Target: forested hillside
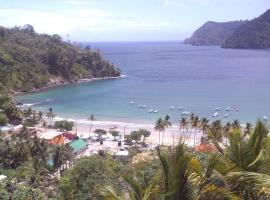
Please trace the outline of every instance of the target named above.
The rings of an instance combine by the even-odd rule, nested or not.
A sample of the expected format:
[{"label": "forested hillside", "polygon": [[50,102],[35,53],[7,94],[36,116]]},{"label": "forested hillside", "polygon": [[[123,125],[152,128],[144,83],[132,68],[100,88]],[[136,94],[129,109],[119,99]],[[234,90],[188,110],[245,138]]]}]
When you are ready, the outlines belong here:
[{"label": "forested hillside", "polygon": [[264,14],[255,19],[250,21],[235,31],[233,35],[229,37],[223,45],[222,47],[227,48],[232,48],[253,49],[261,49],[270,48],[270,10],[267,10]]},{"label": "forested hillside", "polygon": [[190,44],[198,46],[211,45],[220,45],[224,43],[226,39],[230,37],[240,26],[246,23],[246,21],[235,21],[218,23],[218,22],[209,21],[204,24],[197,30],[195,31],[191,37],[191,38],[185,40],[185,44]]},{"label": "forested hillside", "polygon": [[68,82],[72,82],[82,78],[116,77],[120,75],[120,70],[114,67],[114,65],[104,60],[99,51],[93,51],[89,46],[83,49],[63,41],[59,35],[54,35],[40,34],[36,33],[31,25],[24,25],[26,26],[10,28],[0,27],[0,84],[9,91],[28,91],[33,90],[59,83]]}]

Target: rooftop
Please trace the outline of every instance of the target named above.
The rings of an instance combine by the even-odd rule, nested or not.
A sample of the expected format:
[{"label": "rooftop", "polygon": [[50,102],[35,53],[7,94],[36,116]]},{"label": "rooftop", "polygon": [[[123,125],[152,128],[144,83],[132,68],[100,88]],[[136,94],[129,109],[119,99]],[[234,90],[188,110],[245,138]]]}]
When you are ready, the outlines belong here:
[{"label": "rooftop", "polygon": [[53,138],[62,134],[62,132],[59,132],[51,130],[52,131],[43,132],[40,134],[40,138],[45,138],[43,139],[49,140],[53,139]]},{"label": "rooftop", "polygon": [[86,147],[88,143],[84,140],[80,138],[81,139],[74,140],[69,143],[70,147],[72,147],[73,151],[76,152],[77,152]]}]

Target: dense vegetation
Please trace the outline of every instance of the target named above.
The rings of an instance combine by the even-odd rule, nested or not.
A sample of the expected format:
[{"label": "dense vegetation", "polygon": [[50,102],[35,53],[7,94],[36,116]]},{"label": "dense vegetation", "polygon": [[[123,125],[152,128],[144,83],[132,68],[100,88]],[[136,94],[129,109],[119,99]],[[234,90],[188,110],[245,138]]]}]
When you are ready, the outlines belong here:
[{"label": "dense vegetation", "polygon": [[[0,137],[0,174],[8,175],[6,179],[0,182],[0,195],[5,199],[23,200],[33,199],[88,200],[192,200],[265,200],[270,198],[270,156],[270,143],[269,130],[265,122],[258,120],[255,125],[248,123],[242,128],[238,120],[224,124],[219,120],[211,122],[206,118],[200,118],[193,113],[188,117],[183,117],[179,122],[179,131],[185,132],[186,137],[180,138],[180,141],[175,141],[176,145],[168,146],[161,145],[163,141],[163,136],[166,132],[167,128],[171,126],[170,117],[166,116],[157,120],[155,128],[159,133],[160,143],[155,150],[143,150],[144,141],[140,143],[139,138],[143,135],[148,138],[150,132],[142,129],[132,132],[130,136],[126,134],[126,140],[135,140],[136,144],[129,149],[130,155],[124,158],[111,156],[105,152],[95,156],[74,159],[70,146],[66,145],[59,146],[48,144],[43,140],[33,136],[26,130],[7,138]],[[190,147],[185,146],[185,141],[195,138],[196,134],[201,131],[203,135],[200,145],[212,148],[205,151],[198,151],[195,144]],[[68,169],[58,179],[58,172],[66,161],[75,162],[74,166]],[[26,116],[33,116],[33,111],[28,110],[24,112]],[[98,134],[106,134],[105,130],[95,129]]]},{"label": "dense vegetation", "polygon": [[99,51],[92,51],[89,46],[83,49],[62,40],[59,35],[54,35],[40,34],[36,33],[31,25],[26,25],[22,27],[6,28],[0,26],[0,84],[9,90],[22,91],[28,91],[33,89],[37,89],[57,83],[66,82],[72,82],[82,78],[109,77],[115,77],[120,75],[120,71],[111,64],[103,59]]},{"label": "dense vegetation", "polygon": [[250,21],[237,29],[226,41],[222,46],[222,47],[227,48],[231,48],[252,49],[261,49],[270,48],[270,10],[267,10],[264,14],[255,19]]},{"label": "dense vegetation", "polygon": [[225,22],[221,23],[209,21],[202,25],[199,29],[195,31],[191,37],[185,40],[185,43],[199,46],[210,45],[220,45],[224,43],[240,26],[246,23],[246,21],[237,21]]},{"label": "dense vegetation", "polygon": [[57,190],[56,189],[57,174],[59,167],[68,160],[72,160],[73,157],[71,148],[67,145],[59,146],[48,144],[45,140],[32,136],[25,128],[21,133],[15,134],[10,137],[2,138],[4,137],[1,133],[0,142],[0,173],[5,175],[9,178],[0,181],[0,199],[28,200],[29,199],[33,200],[40,199],[46,199],[45,196],[48,197],[54,196]]},{"label": "dense vegetation", "polygon": [[12,100],[12,98],[7,95],[1,95],[1,92],[0,95],[0,126],[6,125],[8,123],[15,124],[15,125],[19,124],[22,120],[23,114],[21,110],[16,107],[16,103]]}]

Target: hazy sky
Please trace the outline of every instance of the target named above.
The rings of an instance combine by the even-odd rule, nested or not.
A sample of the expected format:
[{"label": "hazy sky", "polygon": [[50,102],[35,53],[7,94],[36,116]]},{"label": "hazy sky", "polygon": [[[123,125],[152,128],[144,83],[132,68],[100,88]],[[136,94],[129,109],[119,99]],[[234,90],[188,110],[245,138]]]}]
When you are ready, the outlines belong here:
[{"label": "hazy sky", "polygon": [[251,19],[261,14],[270,7],[270,0],[0,0],[0,25],[11,27],[15,25],[32,24],[37,32],[48,33],[57,33],[66,38],[68,33],[71,40],[82,41],[135,41],[158,40],[182,40],[188,36],[197,28],[205,22],[209,20],[216,21],[222,21],[246,19]]}]

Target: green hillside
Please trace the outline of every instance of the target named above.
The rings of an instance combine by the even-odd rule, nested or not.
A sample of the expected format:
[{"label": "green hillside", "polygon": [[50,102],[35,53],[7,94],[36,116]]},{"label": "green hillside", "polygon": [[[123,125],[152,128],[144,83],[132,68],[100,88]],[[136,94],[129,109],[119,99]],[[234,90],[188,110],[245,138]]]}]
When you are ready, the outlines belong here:
[{"label": "green hillside", "polygon": [[112,64],[104,60],[99,51],[93,51],[90,47],[82,48],[76,46],[62,40],[59,35],[54,35],[40,34],[36,33],[31,25],[26,25],[22,27],[6,28],[0,26],[0,84],[9,91],[28,91],[52,85],[56,83],[71,82],[77,81],[78,79],[85,78],[116,77],[120,75],[120,70],[118,69]]},{"label": "green hillside", "polygon": [[250,21],[237,29],[226,41],[222,46],[222,47],[227,48],[231,48],[252,49],[261,49],[270,48],[270,10],[267,10],[264,14]]},{"label": "green hillside", "polygon": [[185,40],[185,44],[190,44],[198,46],[216,45],[220,45],[224,43],[226,39],[230,37],[240,26],[246,23],[246,21],[239,21],[223,22],[221,23],[209,21],[204,24],[197,30],[195,31],[191,37],[191,38]]}]

